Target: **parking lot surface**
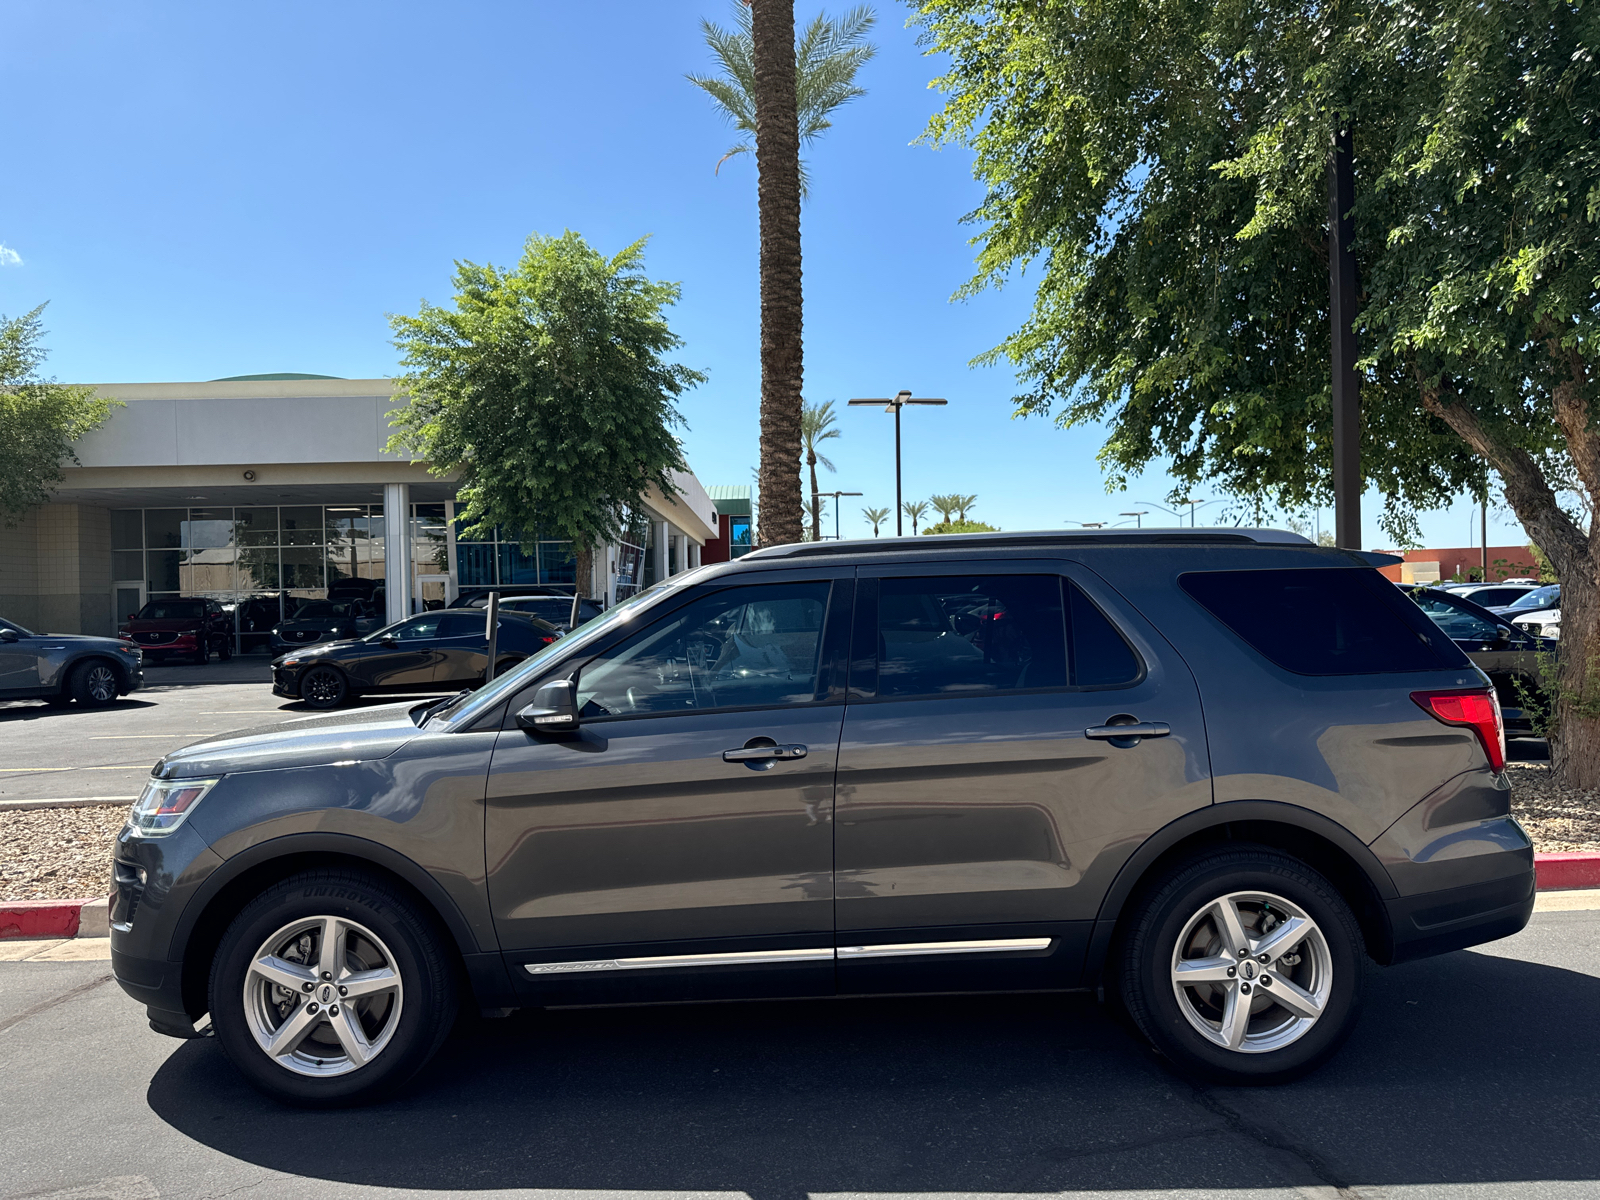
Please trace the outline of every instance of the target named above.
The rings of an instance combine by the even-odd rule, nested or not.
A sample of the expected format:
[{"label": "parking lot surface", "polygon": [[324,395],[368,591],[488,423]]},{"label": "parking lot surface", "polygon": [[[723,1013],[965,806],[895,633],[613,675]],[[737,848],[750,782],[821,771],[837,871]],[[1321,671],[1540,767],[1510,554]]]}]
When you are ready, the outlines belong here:
[{"label": "parking lot surface", "polygon": [[1541,912],[1523,934],[1487,947],[1373,973],[1364,1020],[1340,1057],[1307,1081],[1272,1089],[1204,1089],[1172,1074],[1087,995],[852,1000],[529,1012],[463,1029],[419,1078],[386,1104],[352,1111],[308,1112],[282,1108],[247,1089],[210,1039],[179,1043],[150,1032],[100,962],[0,962],[0,1195],[72,1197],[329,1197],[458,1193],[557,1197],[747,1197],[751,1200],[1064,1196],[1299,1197],[1589,1197],[1600,1195],[1600,1021],[1600,911]]},{"label": "parking lot surface", "polygon": [[[201,666],[185,664],[147,668],[145,687],[104,708],[53,708],[40,701],[0,701],[0,800],[97,797],[130,800],[138,795],[154,763],[166,752],[216,733],[275,723],[310,714],[304,705],[271,695],[269,660],[261,655]],[[388,703],[394,698],[380,697],[362,703]]]}]

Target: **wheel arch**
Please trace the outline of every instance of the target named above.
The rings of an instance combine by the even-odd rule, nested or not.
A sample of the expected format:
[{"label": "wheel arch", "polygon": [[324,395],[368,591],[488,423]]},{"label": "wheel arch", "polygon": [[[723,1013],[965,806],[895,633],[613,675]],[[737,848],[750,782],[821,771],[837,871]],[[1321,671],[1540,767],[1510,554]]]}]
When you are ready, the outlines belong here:
[{"label": "wheel arch", "polygon": [[410,899],[424,916],[431,915],[445,934],[443,948],[452,958],[464,984],[469,984],[466,964],[483,950],[458,906],[427,871],[411,860],[378,843],[344,834],[311,833],[288,835],[263,842],[230,858],[210,875],[186,907],[172,935],[168,958],[182,962],[182,994],[185,1011],[197,1017],[208,1008],[206,995],[212,960],[228,925],[252,898],[278,881],[308,870],[349,869],[380,877]]},{"label": "wheel arch", "polygon": [[110,667],[117,681],[119,694],[124,694],[131,682],[131,669],[113,655],[97,649],[83,652],[68,659],[62,666],[58,674],[60,689],[63,693],[69,693],[73,677],[83,666],[98,662],[103,663]]},{"label": "wheel arch", "polygon": [[1124,864],[1104,897],[1091,937],[1085,971],[1091,985],[1101,983],[1106,963],[1128,919],[1137,911],[1139,892],[1163,877],[1173,865],[1210,847],[1241,843],[1263,845],[1292,854],[1329,879],[1350,905],[1363,934],[1369,956],[1383,965],[1393,958],[1394,942],[1386,901],[1397,896],[1392,880],[1373,852],[1342,826],[1306,808],[1275,801],[1251,800],[1220,803],[1185,815],[1149,837]]}]

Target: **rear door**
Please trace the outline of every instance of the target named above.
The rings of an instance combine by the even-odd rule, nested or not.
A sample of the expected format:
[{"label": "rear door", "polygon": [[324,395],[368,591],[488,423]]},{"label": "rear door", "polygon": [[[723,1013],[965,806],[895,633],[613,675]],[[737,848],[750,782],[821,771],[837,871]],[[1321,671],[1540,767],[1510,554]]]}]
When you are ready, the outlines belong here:
[{"label": "rear door", "polygon": [[509,719],[495,746],[487,799],[488,894],[512,975],[530,995],[543,1000],[830,993],[833,989],[833,786],[841,719],[851,573],[763,573],[762,581],[694,590],[678,605],[582,665],[576,676],[583,723],[574,735],[523,731]]},{"label": "rear door", "polygon": [[433,681],[442,687],[473,685],[483,679],[487,662],[486,610],[445,610],[437,628],[438,655]]},{"label": "rear door", "polygon": [[836,805],[838,981],[842,992],[1071,986],[1077,980],[1092,923],[1112,876],[1147,833],[1212,799],[1199,698],[1192,677],[1171,647],[1096,576],[1060,562],[1014,562],[955,567],[861,569],[845,723],[841,744]]}]

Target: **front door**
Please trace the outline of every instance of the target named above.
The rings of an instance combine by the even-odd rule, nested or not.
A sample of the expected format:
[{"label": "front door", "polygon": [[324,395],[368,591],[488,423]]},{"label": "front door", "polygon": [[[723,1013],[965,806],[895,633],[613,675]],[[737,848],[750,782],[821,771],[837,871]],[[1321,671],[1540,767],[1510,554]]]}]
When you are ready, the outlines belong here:
[{"label": "front door", "polygon": [[145,585],[143,581],[118,581],[112,585],[113,599],[114,625],[117,630],[144,605]]},{"label": "front door", "polygon": [[576,678],[582,723],[576,734],[544,735],[509,726],[500,734],[491,767],[487,804],[488,892],[509,969],[525,990],[549,1003],[566,997],[680,998],[698,995],[817,994],[833,990],[833,780],[841,721],[850,580],[822,575],[701,591],[583,665]]},{"label": "front door", "polygon": [[[1146,833],[1212,800],[1199,697],[1191,674],[1164,640],[1090,573],[1068,578],[1068,564],[1022,562],[961,568],[862,569],[851,658],[850,701],[841,743],[837,801],[838,984],[842,992],[1067,987],[1076,984],[1092,924],[1112,876]],[[1115,736],[1106,729],[1146,721],[1148,736]]]},{"label": "front door", "polygon": [[5,636],[0,637],[0,695],[39,689],[40,681],[38,640],[30,634],[26,634],[19,628],[0,622],[0,630],[5,630]]},{"label": "front door", "polygon": [[429,690],[433,684],[440,655],[438,632],[444,612],[431,612],[415,616],[391,628],[388,636],[381,641],[369,642],[362,653],[360,661],[363,686],[378,690]]}]

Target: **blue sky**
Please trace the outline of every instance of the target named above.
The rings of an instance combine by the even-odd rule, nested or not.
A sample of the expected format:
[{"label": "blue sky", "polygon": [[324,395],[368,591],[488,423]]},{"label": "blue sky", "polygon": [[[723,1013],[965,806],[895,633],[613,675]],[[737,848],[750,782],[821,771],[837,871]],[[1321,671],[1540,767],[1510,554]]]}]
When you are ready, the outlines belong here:
[{"label": "blue sky", "polygon": [[[728,20],[727,0],[600,0],[594,3],[284,3],[268,6],[68,0],[8,0],[0,108],[7,115],[0,232],[0,313],[15,315],[47,300],[49,371],[68,381],[171,381],[277,370],[377,378],[397,371],[385,315],[448,299],[453,260],[513,262],[527,233],[576,229],[605,252],[649,234],[648,270],[684,287],[671,321],[686,343],[680,358],[711,377],[684,401],[688,461],[704,483],[748,483],[757,457],[759,366],[755,166],[748,156],[712,170],[733,137],[683,73],[710,70],[697,19]],[[966,152],[912,146],[939,99],[926,85],[940,70],[917,46],[899,5],[879,4],[878,57],[862,73],[869,95],[838,112],[835,127],[808,154],[814,192],[804,211],[807,396],[814,400],[912,391],[951,399],[948,408],[910,411],[905,419],[905,493],[976,492],[974,516],[1013,530],[1109,519],[1163,500],[1171,484],[1156,471],[1122,494],[1107,495],[1095,458],[1100,432],[1010,418],[1011,372],[967,365],[1021,323],[1032,300],[1031,280],[957,304],[948,298],[971,274],[970,230],[958,221],[981,197]],[[866,492],[842,511],[845,536],[866,534],[861,505],[893,505],[892,419],[877,409],[844,411],[823,487]],[[1462,545],[1472,521],[1467,505],[1423,518],[1427,545]],[[1524,541],[1507,514],[1492,514],[1491,543]],[[1367,501],[1366,545],[1381,545],[1375,496]]]}]

